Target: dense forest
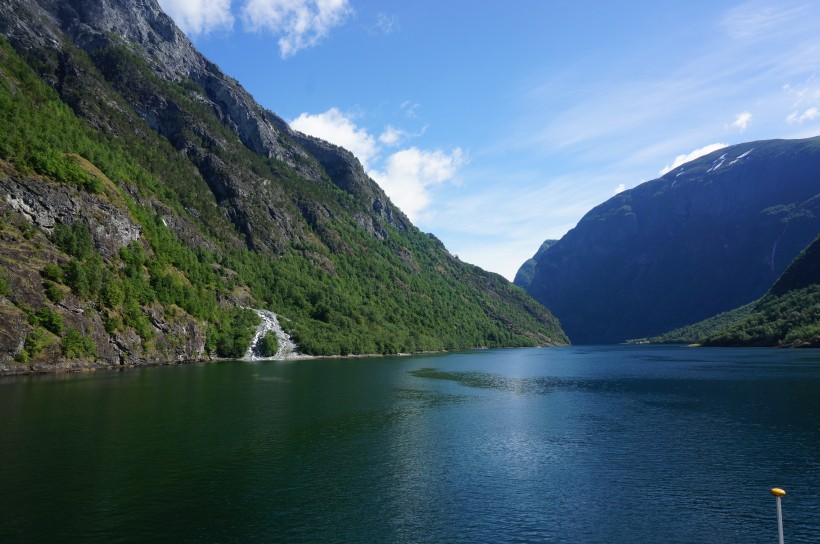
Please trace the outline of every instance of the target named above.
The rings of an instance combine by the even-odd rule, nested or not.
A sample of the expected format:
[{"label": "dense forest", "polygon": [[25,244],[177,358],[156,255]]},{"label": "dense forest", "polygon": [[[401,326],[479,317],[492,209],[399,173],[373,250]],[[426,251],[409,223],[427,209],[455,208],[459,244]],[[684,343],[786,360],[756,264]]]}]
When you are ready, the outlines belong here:
[{"label": "dense forest", "polygon": [[[88,53],[72,45],[19,53],[0,37],[0,186],[6,193],[0,211],[0,310],[8,323],[23,323],[19,347],[14,331],[3,331],[7,356],[20,364],[57,358],[94,360],[100,364],[140,364],[165,358],[238,357],[244,354],[258,321],[250,306],[275,310],[304,353],[318,355],[370,354],[565,343],[566,338],[549,312],[503,278],[457,260],[434,238],[409,225],[397,209],[394,223],[364,215],[355,190],[343,190],[325,174],[308,178],[288,162],[250,150],[203,100],[204,90],[190,78],[172,82],[157,75],[146,60],[118,40]],[[139,117],[131,106],[148,96],[174,104],[176,125],[160,129]],[[191,327],[204,334],[201,349],[179,347],[189,341]],[[52,207],[43,194],[74,208],[67,211]],[[241,176],[248,191],[230,183],[233,176]],[[120,347],[114,354],[99,351],[105,343]],[[130,225],[130,230],[112,229],[111,224]],[[323,169],[314,162],[305,168]]]}]

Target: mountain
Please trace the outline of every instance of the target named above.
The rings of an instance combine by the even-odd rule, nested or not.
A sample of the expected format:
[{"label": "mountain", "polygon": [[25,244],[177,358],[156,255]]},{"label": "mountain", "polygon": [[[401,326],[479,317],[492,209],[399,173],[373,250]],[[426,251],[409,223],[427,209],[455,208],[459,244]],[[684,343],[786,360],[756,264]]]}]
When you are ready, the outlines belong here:
[{"label": "mountain", "polygon": [[620,193],[587,213],[578,225],[536,259],[535,272],[527,291],[553,311],[574,343],[612,343],[631,338],[650,337],[741,306],[760,298],[802,249],[820,232],[820,137],[800,140],[778,140],[751,142],[728,147],[681,166],[659,178]]},{"label": "mountain", "polygon": [[771,288],[766,295],[756,302],[748,312],[733,322],[699,339],[703,345],[724,346],[775,346],[820,347],[820,235],[813,243],[800,254]]},{"label": "mountain", "polygon": [[542,244],[534,256],[526,261],[519,269],[517,272],[513,283],[525,290],[528,290],[532,282],[534,276],[537,263],[543,254],[559,240],[545,240]]},{"label": "mountain", "polygon": [[820,235],[789,266],[772,287],[762,298],[742,307],[652,338],[635,340],[632,342],[666,343],[685,343],[715,346],[767,346],[820,347]]},{"label": "mountain", "polygon": [[820,284],[820,235],[818,235],[810,245],[801,252],[778,279],[769,291],[770,295],[779,296],[798,290]]},{"label": "mountain", "polygon": [[153,0],[6,0],[0,8],[0,190],[0,371],[15,372],[160,363],[242,355],[258,320],[248,306],[276,311],[285,327],[307,354],[390,353],[483,347],[561,344],[568,341],[550,312],[501,277],[458,260],[433,236],[420,232],[365,173],[357,159],[348,151],[292,130],[281,118],[263,108],[235,81],[202,56]]}]

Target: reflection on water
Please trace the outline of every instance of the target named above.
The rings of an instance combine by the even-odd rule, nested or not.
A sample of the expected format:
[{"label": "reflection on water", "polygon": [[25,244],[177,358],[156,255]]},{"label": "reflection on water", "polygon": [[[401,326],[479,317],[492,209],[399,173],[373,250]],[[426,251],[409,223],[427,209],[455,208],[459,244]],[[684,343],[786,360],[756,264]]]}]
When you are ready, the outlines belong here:
[{"label": "reflection on water", "polygon": [[646,346],[585,348],[507,350],[393,359],[214,364],[155,368],[86,375],[0,379],[0,484],[0,542],[622,542],[770,542],[775,534],[774,503],[767,490],[776,485],[788,490],[784,505],[788,543],[817,542],[820,520],[820,351],[720,350]]},{"label": "reflection on water", "polygon": [[502,375],[483,372],[461,371],[442,371],[431,368],[423,368],[408,372],[415,377],[452,381],[464,386],[485,389],[492,389],[517,394],[546,394],[556,385],[557,381],[544,378],[534,378],[506,377]]}]

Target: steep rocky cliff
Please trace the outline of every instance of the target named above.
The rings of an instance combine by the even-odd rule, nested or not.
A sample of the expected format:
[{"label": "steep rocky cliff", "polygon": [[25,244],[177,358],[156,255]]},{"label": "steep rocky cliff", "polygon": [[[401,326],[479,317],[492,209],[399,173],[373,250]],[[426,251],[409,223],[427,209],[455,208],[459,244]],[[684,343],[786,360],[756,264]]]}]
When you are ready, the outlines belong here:
[{"label": "steep rocky cliff", "polygon": [[495,346],[555,344],[567,341],[550,312],[497,276],[457,260],[433,237],[420,233],[366,174],[351,152],[291,130],[281,118],[259,106],[241,86],[200,55],[153,0],[10,0],[0,3],[0,118],[6,130],[0,136],[0,263],[0,310],[7,318],[0,326],[0,367],[11,373],[53,368],[146,364],[244,353],[245,330],[252,327],[243,305],[275,310],[305,352],[315,354],[382,353]]},{"label": "steep rocky cliff", "polygon": [[[113,187],[109,186],[105,192],[96,195],[31,174],[22,174],[6,161],[0,161],[0,194],[7,198],[0,206],[0,266],[3,288],[0,297],[0,373],[17,373],[31,371],[66,370],[140,364],[161,364],[202,359],[205,355],[205,334],[200,322],[183,312],[169,312],[159,304],[146,305],[145,314],[153,330],[150,346],[132,329],[106,330],[105,315],[94,302],[44,277],[43,270],[50,266],[56,270],[72,261],[53,241],[56,226],[81,222],[89,228],[96,251],[106,260],[114,259],[121,249],[140,240],[141,226],[133,220]],[[89,342],[87,353],[75,353],[65,356],[61,336],[70,331],[80,331]],[[42,327],[37,315],[46,315],[60,324]],[[32,350],[32,341],[40,344]]]},{"label": "steep rocky cliff", "polygon": [[[0,33],[38,64],[38,71],[73,109],[101,130],[112,130],[102,106],[89,98],[90,93],[106,96],[109,85],[127,101],[130,108],[120,108],[126,117],[135,115],[188,156],[219,201],[227,207],[233,220],[254,246],[282,252],[290,237],[303,235],[297,221],[277,213],[258,213],[276,202],[258,202],[256,186],[265,182],[258,176],[237,169],[225,152],[231,153],[236,136],[244,147],[258,155],[282,162],[304,179],[320,184],[328,180],[360,199],[365,216],[359,221],[371,226],[382,219],[403,230],[410,225],[405,216],[391,205],[383,192],[364,172],[352,153],[317,139],[294,132],[280,117],[260,107],[239,83],[223,74],[219,68],[204,58],[153,0],[96,0],[44,1],[12,0],[0,6]],[[212,124],[197,118],[204,108],[219,121],[220,130],[214,132]],[[88,69],[75,47],[89,55],[99,75]],[[172,93],[162,82],[183,83],[185,93]],[[272,234],[283,229],[287,231],[286,240]]]},{"label": "steep rocky cliff", "polygon": [[587,213],[578,225],[536,259],[535,273],[527,291],[553,311],[574,343],[619,342],[629,338],[648,337],[742,306],[762,296],[797,254],[820,232],[820,138],[790,141],[761,141],[731,146],[684,165],[655,180],[619,194]]}]

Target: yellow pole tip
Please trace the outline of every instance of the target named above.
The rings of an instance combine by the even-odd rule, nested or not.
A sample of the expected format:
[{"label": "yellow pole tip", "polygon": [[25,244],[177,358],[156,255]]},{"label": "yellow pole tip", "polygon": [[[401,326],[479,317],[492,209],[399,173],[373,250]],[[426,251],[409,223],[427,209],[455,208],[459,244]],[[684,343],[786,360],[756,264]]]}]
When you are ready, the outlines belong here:
[{"label": "yellow pole tip", "polygon": [[786,495],[786,491],[780,488],[772,488],[771,490],[771,494],[776,497],[782,497]]}]

